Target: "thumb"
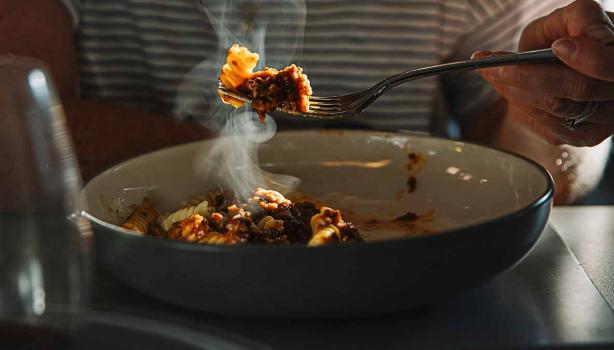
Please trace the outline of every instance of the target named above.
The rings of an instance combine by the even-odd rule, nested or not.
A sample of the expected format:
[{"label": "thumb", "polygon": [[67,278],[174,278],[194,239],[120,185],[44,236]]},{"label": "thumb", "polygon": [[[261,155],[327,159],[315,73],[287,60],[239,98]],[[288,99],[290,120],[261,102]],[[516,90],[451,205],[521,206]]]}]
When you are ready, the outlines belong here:
[{"label": "thumb", "polygon": [[593,0],[577,0],[567,6],[556,10],[553,13],[538,19],[529,24],[523,31],[520,41],[519,50],[524,51],[538,49],[546,47],[550,47],[553,42],[560,38],[569,37],[581,37],[590,38],[605,44],[614,42],[614,25],[608,15],[599,4],[599,3]]},{"label": "thumb", "polygon": [[614,81],[614,65],[610,64],[614,61],[614,46],[606,45],[591,39],[577,37],[575,38],[563,38],[556,41],[552,45],[552,49],[556,56],[568,66],[576,71],[593,78],[608,81]]}]

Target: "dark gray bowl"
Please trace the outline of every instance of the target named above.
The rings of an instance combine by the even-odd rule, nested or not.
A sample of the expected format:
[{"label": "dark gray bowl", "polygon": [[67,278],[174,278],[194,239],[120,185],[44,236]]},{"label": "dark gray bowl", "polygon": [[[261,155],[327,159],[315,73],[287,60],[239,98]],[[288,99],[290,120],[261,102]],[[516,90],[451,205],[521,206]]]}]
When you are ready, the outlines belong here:
[{"label": "dark gray bowl", "polygon": [[[199,150],[211,148],[210,141],[188,144],[141,156],[110,169],[93,179],[83,191],[88,215],[94,223],[96,252],[103,264],[119,278],[141,292],[184,307],[227,315],[289,317],[341,317],[391,312],[426,304],[484,282],[512,266],[531,250],[544,228],[550,211],[554,187],[550,174],[533,162],[511,154],[477,145],[423,136],[354,131],[332,132],[302,131],[281,133],[261,148],[260,161],[264,169],[300,177],[302,192],[340,208],[359,220],[370,218],[391,219],[408,211],[425,212],[434,209],[434,221],[419,226],[435,232],[428,234],[419,234],[410,229],[399,230],[387,225],[361,230],[370,242],[364,244],[310,248],[297,246],[281,247],[259,246],[206,246],[138,236],[115,226],[127,212],[128,205],[139,202],[142,196],[149,195],[163,212],[179,207],[179,202],[213,186],[193,169],[199,164]],[[417,176],[417,189],[411,193],[406,192],[407,176],[406,163],[409,152],[419,152],[427,156],[427,163]]]}]

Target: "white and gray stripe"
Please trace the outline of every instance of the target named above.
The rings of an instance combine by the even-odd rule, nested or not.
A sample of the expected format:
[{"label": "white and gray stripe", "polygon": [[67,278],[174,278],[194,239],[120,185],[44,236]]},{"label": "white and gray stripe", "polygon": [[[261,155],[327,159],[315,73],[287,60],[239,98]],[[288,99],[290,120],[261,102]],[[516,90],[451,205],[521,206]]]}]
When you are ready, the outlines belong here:
[{"label": "white and gray stripe", "polygon": [[[317,95],[339,94],[359,90],[400,71],[438,63],[450,59],[466,59],[475,49],[514,50],[522,27],[529,21],[569,2],[565,0],[377,0],[366,1],[344,0],[305,0],[306,20],[300,53],[290,60],[303,66]],[[207,110],[207,104],[216,98],[212,90],[215,86],[217,70],[210,67],[218,64],[218,39],[206,15],[201,13],[193,0],[63,0],[73,17],[77,34],[80,93],[84,98],[103,99],[166,113],[186,114],[178,104],[184,103],[200,113]],[[365,112],[361,120],[380,126],[409,128],[426,131],[435,129],[433,108],[437,100],[439,80],[433,78],[400,86],[384,96]],[[454,114],[466,114],[491,100],[494,92],[474,74],[458,74],[444,80],[449,106]],[[267,63],[288,55],[287,42],[294,40],[285,30],[267,32]],[[290,6],[271,6],[262,10],[270,17],[282,21],[293,14]],[[214,10],[225,4],[219,0],[201,0],[204,6]],[[270,27],[279,28],[279,23],[271,23]]]}]

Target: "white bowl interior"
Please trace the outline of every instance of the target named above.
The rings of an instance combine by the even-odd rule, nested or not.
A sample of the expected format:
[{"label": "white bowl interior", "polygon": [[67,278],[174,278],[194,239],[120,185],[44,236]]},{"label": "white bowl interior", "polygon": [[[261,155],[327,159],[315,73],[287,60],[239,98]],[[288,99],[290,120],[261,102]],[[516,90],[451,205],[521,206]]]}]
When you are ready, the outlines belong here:
[{"label": "white bowl interior", "polygon": [[[530,205],[545,194],[549,185],[548,175],[533,163],[504,152],[472,144],[422,136],[356,131],[297,131],[279,133],[271,140],[260,146],[259,155],[261,167],[268,171],[296,176],[301,180],[299,192],[342,210],[347,221],[352,219],[367,239],[387,238],[407,235],[409,231],[375,225],[369,228],[360,227],[360,223],[373,219],[388,221],[408,212],[425,213],[434,210],[433,219],[425,229],[432,232],[471,225],[512,213]],[[182,202],[214,187],[215,183],[194,171],[200,166],[202,151],[211,147],[212,140],[167,149],[129,160],[104,172],[88,183],[83,192],[87,212],[106,223],[119,224],[129,213],[132,205],[140,202],[143,196],[150,196],[161,213],[178,209]],[[407,189],[408,173],[407,168],[408,154],[414,152],[426,155],[426,164],[416,176],[416,190],[410,194]],[[421,231],[425,227],[419,227],[413,231]]]}]

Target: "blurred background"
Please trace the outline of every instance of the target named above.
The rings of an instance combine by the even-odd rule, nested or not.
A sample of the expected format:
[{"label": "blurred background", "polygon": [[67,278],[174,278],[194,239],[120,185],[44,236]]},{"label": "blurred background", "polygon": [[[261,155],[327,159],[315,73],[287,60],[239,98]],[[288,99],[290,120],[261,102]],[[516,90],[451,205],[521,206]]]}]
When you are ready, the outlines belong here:
[{"label": "blurred background", "polygon": [[[593,205],[614,204],[614,163],[613,159],[614,157],[611,153],[609,162],[603,177],[599,185],[592,193],[579,203],[582,205]],[[606,10],[610,11],[614,11],[614,0],[600,0]]]}]

